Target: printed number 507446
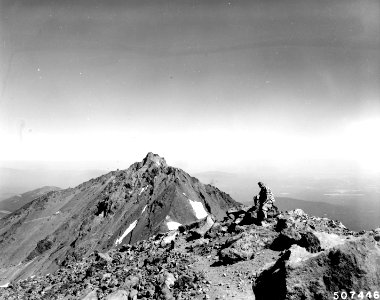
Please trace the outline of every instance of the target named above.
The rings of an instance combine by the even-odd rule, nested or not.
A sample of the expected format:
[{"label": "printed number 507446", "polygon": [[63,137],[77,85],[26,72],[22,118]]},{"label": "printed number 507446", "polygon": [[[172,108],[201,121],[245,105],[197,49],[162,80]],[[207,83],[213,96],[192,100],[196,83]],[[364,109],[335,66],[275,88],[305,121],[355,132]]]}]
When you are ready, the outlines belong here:
[{"label": "printed number 507446", "polygon": [[361,291],[358,293],[354,291],[347,292],[343,291],[341,292],[334,292],[334,296],[333,298],[334,300],[341,299],[380,299],[380,296],[379,291],[373,291],[375,292],[370,291],[366,292],[365,291]]}]

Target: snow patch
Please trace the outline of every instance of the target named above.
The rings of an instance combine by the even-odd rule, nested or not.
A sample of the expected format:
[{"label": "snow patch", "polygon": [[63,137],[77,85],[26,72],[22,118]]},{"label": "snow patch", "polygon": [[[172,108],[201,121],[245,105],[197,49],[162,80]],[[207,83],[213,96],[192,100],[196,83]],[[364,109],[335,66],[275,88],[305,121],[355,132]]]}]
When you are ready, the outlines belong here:
[{"label": "snow patch", "polygon": [[172,221],[167,222],[166,224],[168,228],[168,230],[177,230],[179,226],[183,225],[182,224],[178,222]]},{"label": "snow patch", "polygon": [[115,241],[115,245],[116,245],[120,244],[125,237],[134,229],[137,224],[138,220],[135,220],[134,222],[129,225],[129,226],[125,231],[122,236],[121,236]]},{"label": "snow patch", "polygon": [[7,283],[6,283],[2,285],[0,285],[0,288],[7,288],[9,286],[9,282]]},{"label": "snow patch", "polygon": [[188,199],[194,211],[195,215],[198,219],[202,219],[208,216],[208,214],[203,205],[201,202],[193,201],[190,199]]},{"label": "snow patch", "polygon": [[141,195],[145,190],[145,188],[146,190],[148,186],[144,187],[143,187],[140,192],[139,195]]},{"label": "snow patch", "polygon": [[141,213],[142,214],[143,214],[147,207],[147,205],[145,205]]}]

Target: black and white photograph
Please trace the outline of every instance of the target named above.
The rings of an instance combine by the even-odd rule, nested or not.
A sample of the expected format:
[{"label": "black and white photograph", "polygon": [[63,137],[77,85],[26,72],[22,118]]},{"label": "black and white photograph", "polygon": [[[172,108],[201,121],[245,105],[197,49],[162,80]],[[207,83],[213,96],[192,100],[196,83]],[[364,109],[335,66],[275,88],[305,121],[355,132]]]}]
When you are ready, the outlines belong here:
[{"label": "black and white photograph", "polygon": [[380,0],[0,0],[0,300],[204,300],[297,300],[380,299]]}]

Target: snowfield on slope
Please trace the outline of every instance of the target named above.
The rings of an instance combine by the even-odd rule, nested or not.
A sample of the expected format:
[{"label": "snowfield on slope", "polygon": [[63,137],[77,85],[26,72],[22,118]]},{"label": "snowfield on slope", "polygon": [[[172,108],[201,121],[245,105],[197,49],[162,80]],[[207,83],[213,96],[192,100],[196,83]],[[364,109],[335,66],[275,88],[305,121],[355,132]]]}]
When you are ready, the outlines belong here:
[{"label": "snowfield on slope", "polygon": [[169,230],[177,230],[179,226],[183,225],[182,224],[178,222],[172,221],[170,221],[166,223],[167,226]]},{"label": "snowfield on slope", "polygon": [[198,219],[202,219],[208,216],[208,214],[203,205],[201,202],[193,201],[190,199],[188,199],[194,211],[195,215]]},{"label": "snowfield on slope", "polygon": [[115,241],[115,245],[116,245],[120,244],[125,237],[134,229],[137,224],[138,220],[135,220],[134,222],[129,225],[129,226],[125,231],[122,236],[121,236]]}]

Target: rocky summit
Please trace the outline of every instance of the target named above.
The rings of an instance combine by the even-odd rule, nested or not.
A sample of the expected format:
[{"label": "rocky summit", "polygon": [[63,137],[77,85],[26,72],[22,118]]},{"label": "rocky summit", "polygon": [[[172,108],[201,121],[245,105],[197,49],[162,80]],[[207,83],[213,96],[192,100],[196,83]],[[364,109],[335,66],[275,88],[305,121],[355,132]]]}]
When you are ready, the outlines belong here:
[{"label": "rocky summit", "polygon": [[0,221],[0,285],[10,281],[53,272],[64,266],[88,256],[96,250],[102,252],[128,244],[133,244],[157,234],[177,229],[179,226],[189,224],[206,217],[211,213],[217,221],[223,219],[228,209],[239,205],[230,196],[210,185],[205,185],[182,170],[168,166],[164,158],[150,152],[142,161],[133,164],[126,170],[114,171],[84,183],[74,188],[49,192],[32,201]]},{"label": "rocky summit", "polygon": [[[216,188],[202,184],[179,169],[168,167],[163,159],[153,154],[148,154],[144,160],[131,166],[128,170],[113,172],[81,185],[74,189],[55,192],[33,202],[5,219],[6,230],[2,233],[2,249],[10,251],[12,233],[18,233],[23,237],[18,244],[14,242],[18,235],[13,235],[13,247],[25,255],[18,266],[7,266],[3,260],[3,274],[23,274],[4,281],[0,293],[0,299],[80,299],[84,300],[163,299],[261,299],[269,300],[338,299],[377,299],[380,288],[380,228],[370,231],[354,232],[345,227],[341,222],[308,215],[299,209],[280,213],[274,205],[268,212],[268,218],[261,223],[257,207],[244,207]],[[43,226],[34,227],[37,215],[47,228],[53,227],[51,219],[64,217],[70,207],[72,216],[42,239],[34,238],[34,244],[23,235],[21,230],[27,231],[32,236],[43,230]],[[53,212],[56,208],[57,193],[64,193],[59,213],[46,217],[37,211]],[[55,268],[44,267],[57,258]],[[8,251],[7,259],[16,261]],[[21,252],[23,247],[29,247],[28,251]]]}]

